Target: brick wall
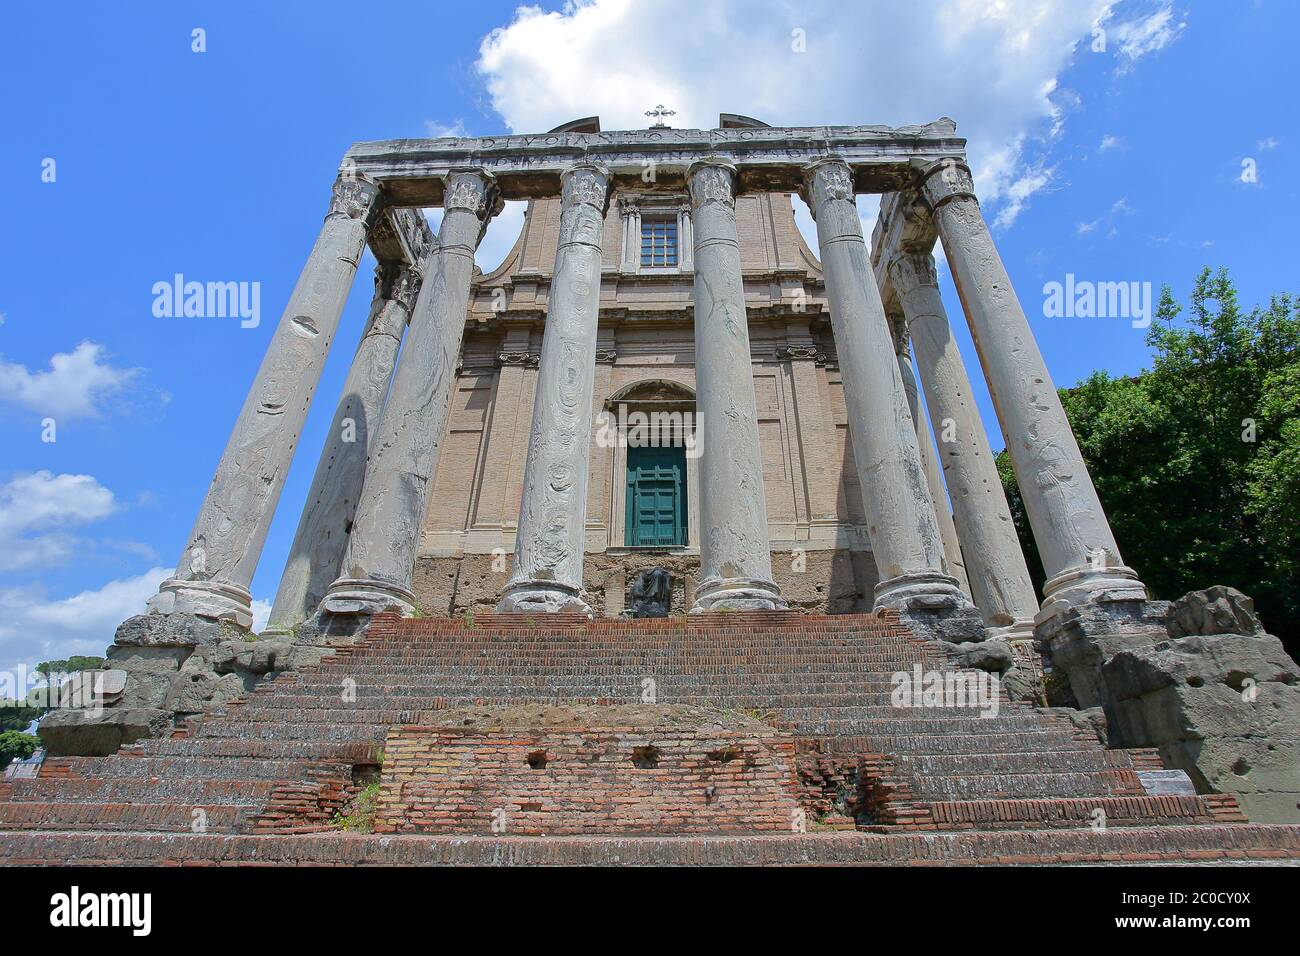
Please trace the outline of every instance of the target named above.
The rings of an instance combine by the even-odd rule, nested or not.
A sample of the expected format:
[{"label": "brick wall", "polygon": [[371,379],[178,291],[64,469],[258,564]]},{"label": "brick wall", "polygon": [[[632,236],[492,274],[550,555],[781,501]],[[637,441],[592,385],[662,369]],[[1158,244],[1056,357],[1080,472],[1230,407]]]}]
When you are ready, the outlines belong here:
[{"label": "brick wall", "polygon": [[774,730],[586,725],[538,730],[407,725],[391,729],[386,743],[383,778],[375,824],[376,833],[412,832],[529,835],[620,833],[789,833],[800,818],[793,738]]}]

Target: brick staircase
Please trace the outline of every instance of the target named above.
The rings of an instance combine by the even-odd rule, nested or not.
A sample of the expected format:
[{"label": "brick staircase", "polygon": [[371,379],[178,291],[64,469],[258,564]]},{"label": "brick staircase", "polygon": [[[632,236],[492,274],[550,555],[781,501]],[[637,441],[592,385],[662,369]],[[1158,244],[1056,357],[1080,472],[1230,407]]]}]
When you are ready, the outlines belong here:
[{"label": "brick staircase", "polygon": [[[980,707],[894,707],[891,676],[902,670],[953,670],[939,645],[916,639],[890,615],[807,616],[791,612],[634,621],[480,615],[474,621],[378,616],[360,642],[308,671],[284,673],[237,702],[190,721],[167,739],[143,741],[106,758],[51,758],[36,779],[0,783],[0,861],[8,863],[610,863],[900,863],[1063,862],[1269,858],[1300,859],[1300,827],[1249,825],[1230,796],[1152,796],[1144,792],[1137,771],[1161,767],[1150,751],[1108,751],[1067,721],[1002,698],[996,716],[982,716]],[[396,726],[436,723],[437,712],[474,705],[633,703],[656,701],[759,715],[793,738],[798,798],[808,811],[809,834],[547,837],[407,835],[383,837],[339,832],[333,819],[377,773],[385,740]]]}]

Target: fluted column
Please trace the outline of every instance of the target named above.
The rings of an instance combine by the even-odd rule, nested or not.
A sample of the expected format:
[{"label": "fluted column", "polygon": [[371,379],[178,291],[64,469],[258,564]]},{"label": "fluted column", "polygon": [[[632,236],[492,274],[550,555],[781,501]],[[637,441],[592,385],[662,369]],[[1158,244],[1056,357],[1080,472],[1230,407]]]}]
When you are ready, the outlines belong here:
[{"label": "fluted column", "polygon": [[250,585],[316,388],[369,233],[379,211],[379,188],[365,178],[349,177],[336,180],[328,214],[274,333],[221,458],[174,576],[164,581],[148,605],[157,613],[186,613],[231,622],[246,629],[252,624]]},{"label": "fluted column", "polygon": [[945,160],[927,166],[921,173],[922,196],[934,216],[1008,445],[1013,466],[1047,576],[1040,621],[1069,606],[1093,600],[1146,598],[1146,590],[1135,572],[1124,564],[1051,378],[976,200],[968,167],[956,160]]},{"label": "fluted column", "polygon": [[369,449],[373,446],[402,338],[420,285],[421,270],[395,262],[383,262],[375,268],[375,288],[368,319],[343,387],[342,394],[324,445],[269,618],[266,634],[285,631],[311,616],[332,582],[338,577],[362,487]]},{"label": "fluted column", "polygon": [[933,257],[927,253],[902,253],[889,264],[890,277],[907,320],[931,423],[938,440],[943,470],[951,496],[954,520],[963,549],[972,597],[989,627],[1006,628],[1010,636],[1029,635],[1038,606],[1033,585],[964,363],[955,342],[938,287]]},{"label": "fluted column", "polygon": [[476,170],[451,173],[447,179],[436,266],[422,284],[380,424],[379,435],[368,464],[362,492],[339,579],[332,584],[321,606],[329,613],[370,613],[386,607],[414,609],[411,580],[432,478],[443,438],[463,335],[476,247],[498,200],[492,178]]},{"label": "fluted column", "polygon": [[921,462],[916,431],[913,425],[888,323],[868,258],[856,204],[852,174],[844,162],[832,159],[815,163],[806,170],[804,194],[815,219],[837,353],[842,371],[848,421],[873,553],[881,578],[875,592],[875,606],[940,612],[974,610],[952,576],[943,572],[943,547]]},{"label": "fluted column", "polygon": [[608,201],[608,171],[596,165],[578,165],[563,173],[560,229],[543,340],[518,525],[513,572],[497,609],[504,612],[592,611],[583,597],[583,562],[593,414],[592,409],[600,290],[603,224]]},{"label": "fluted column", "polygon": [[910,351],[908,323],[904,317],[898,317],[895,327],[895,344],[900,373],[907,398],[909,410],[917,435],[918,448],[929,493],[943,545],[944,571],[954,577],[962,591],[969,596],[971,592],[960,542],[938,465],[934,456],[928,423],[921,414],[919,389]]},{"label": "fluted column", "polygon": [[772,578],[771,558],[748,330],[735,217],[735,170],[724,163],[702,163],[692,166],[687,176],[693,215],[695,362],[697,393],[697,439],[700,443],[700,579],[692,611],[731,609],[773,609],[786,607]]}]

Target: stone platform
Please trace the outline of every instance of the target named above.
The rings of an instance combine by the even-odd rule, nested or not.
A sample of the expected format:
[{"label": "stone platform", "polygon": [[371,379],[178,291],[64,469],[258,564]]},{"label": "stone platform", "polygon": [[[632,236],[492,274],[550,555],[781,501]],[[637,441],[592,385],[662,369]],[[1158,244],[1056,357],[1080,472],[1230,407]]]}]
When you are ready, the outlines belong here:
[{"label": "stone platform", "polygon": [[[308,670],[283,673],[242,700],[190,721],[170,739],[147,740],[107,757],[52,758],[36,779],[9,781],[0,790],[0,861],[7,863],[311,864],[560,863],[1050,863],[1300,859],[1300,827],[1249,825],[1230,796],[1160,795],[1144,790],[1141,775],[1162,765],[1150,751],[1109,750],[1065,719],[999,698],[995,717],[987,706],[896,707],[893,678],[916,669],[954,673],[941,645],[916,639],[891,615],[806,616],[794,613],[727,613],[648,621],[480,616],[472,620],[375,618],[362,642]],[[404,830],[396,835],[340,832],[338,816],[383,775],[391,784],[430,739],[428,729],[458,726],[470,742],[498,729],[497,780],[549,779],[532,790],[496,787],[492,800],[506,799],[503,829],[492,828],[492,805],[466,805],[460,824],[441,831],[431,815],[412,831],[398,826],[414,799],[380,800],[375,829]],[[644,748],[675,756],[677,771],[657,783],[680,810],[667,819],[699,821],[700,829],[670,825],[614,827],[606,810],[574,811],[593,778],[562,783],[585,753],[583,740],[599,742],[612,759],[604,780],[639,786],[658,771]],[[780,771],[733,795],[770,811],[739,833],[741,814],[705,825],[720,784],[698,770],[730,746],[766,751]],[[509,828],[548,811],[562,826]],[[556,707],[568,717],[549,726],[543,713]],[[623,793],[634,813],[645,789]],[[776,836],[777,816],[791,821],[790,832]],[[538,749],[559,758],[536,767]]]}]

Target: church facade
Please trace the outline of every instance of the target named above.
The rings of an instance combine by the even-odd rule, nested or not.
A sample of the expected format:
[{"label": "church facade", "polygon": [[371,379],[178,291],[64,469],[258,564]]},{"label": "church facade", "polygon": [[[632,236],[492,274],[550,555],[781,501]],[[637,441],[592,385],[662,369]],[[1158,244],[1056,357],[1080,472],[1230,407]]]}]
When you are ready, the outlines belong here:
[{"label": "church facade", "polygon": [[[699,450],[693,430],[696,419],[691,205],[687,194],[629,188],[613,193],[605,215],[600,260],[600,293],[585,536],[585,586],[595,612],[616,616],[624,610],[629,583],[640,570],[662,566],[674,575],[673,610],[688,611],[699,565]],[[773,573],[785,599],[794,606],[833,613],[870,610],[877,576],[866,527],[820,263],[796,226],[791,193],[741,194],[735,203]],[[507,582],[515,543],[543,337],[560,229],[561,198],[531,199],[519,237],[499,268],[475,277],[453,397],[420,544],[413,585],[419,605],[430,614],[494,609]]]}]

